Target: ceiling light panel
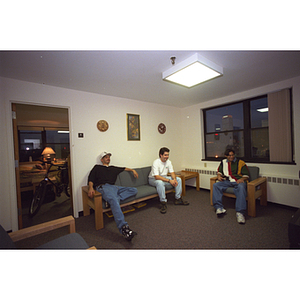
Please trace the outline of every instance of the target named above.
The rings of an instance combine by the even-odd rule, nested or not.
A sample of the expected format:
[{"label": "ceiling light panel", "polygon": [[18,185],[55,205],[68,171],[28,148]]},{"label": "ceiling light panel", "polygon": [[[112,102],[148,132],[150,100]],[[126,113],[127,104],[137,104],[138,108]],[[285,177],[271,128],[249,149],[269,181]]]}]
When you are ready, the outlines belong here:
[{"label": "ceiling light panel", "polygon": [[210,61],[202,56],[198,54],[194,54],[194,55],[187,59],[175,65],[167,71],[163,72],[162,76],[164,80],[170,81],[187,87],[190,87],[220,76],[223,74],[223,68]]}]

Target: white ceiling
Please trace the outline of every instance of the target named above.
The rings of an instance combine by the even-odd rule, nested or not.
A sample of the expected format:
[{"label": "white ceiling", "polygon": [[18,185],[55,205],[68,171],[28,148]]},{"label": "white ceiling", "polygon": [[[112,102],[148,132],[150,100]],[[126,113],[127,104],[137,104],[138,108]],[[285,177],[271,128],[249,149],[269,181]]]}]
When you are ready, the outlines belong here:
[{"label": "white ceiling", "polygon": [[[100,94],[162,104],[181,108],[254,88],[294,77],[300,76],[300,51],[0,51],[0,76],[26,81]],[[196,52],[217,64],[223,67],[223,76],[201,84],[191,88],[187,88],[162,80],[162,72],[172,67],[170,57],[175,56],[178,63]]]}]

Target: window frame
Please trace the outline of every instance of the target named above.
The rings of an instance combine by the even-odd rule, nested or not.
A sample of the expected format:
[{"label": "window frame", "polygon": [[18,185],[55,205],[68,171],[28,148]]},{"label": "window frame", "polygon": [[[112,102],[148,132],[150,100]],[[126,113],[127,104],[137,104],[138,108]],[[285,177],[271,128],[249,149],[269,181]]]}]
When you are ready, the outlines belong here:
[{"label": "window frame", "polygon": [[295,164],[294,157],[294,140],[293,115],[292,88],[289,88],[290,92],[290,100],[291,114],[290,118],[291,126],[291,130],[292,162],[274,162],[270,161],[270,157],[252,157],[251,148],[251,137],[252,131],[260,130],[268,128],[269,130],[269,126],[251,128],[251,102],[268,96],[268,94],[264,94],[257,96],[224,104],[201,109],[203,119],[204,137],[204,148],[205,158],[201,161],[220,161],[225,157],[207,157],[207,135],[211,135],[217,132],[207,132],[207,121],[206,115],[207,111],[218,108],[229,106],[240,103],[244,104],[243,105],[243,111],[244,129],[235,129],[228,131],[218,131],[218,133],[231,132],[235,132],[242,131],[244,138],[244,156],[237,156],[246,162],[251,163],[281,164]]}]

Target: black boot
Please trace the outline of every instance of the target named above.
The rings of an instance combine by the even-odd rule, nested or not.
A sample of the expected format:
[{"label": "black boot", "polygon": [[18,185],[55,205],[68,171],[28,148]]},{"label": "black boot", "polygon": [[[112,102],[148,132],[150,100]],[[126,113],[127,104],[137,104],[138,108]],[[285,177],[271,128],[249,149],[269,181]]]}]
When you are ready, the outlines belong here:
[{"label": "black boot", "polygon": [[122,234],[124,238],[128,241],[132,241],[131,240],[135,235],[137,235],[137,233],[131,230],[128,225],[123,225],[121,229]]},{"label": "black boot", "polygon": [[163,214],[165,214],[167,211],[167,202],[161,202],[160,212]]}]

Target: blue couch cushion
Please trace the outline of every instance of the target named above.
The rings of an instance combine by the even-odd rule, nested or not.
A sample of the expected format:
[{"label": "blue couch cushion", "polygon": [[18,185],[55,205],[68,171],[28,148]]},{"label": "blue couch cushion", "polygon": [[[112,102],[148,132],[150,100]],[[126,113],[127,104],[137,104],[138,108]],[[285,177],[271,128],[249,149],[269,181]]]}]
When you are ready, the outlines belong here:
[{"label": "blue couch cushion", "polygon": [[16,249],[16,247],[14,243],[7,232],[6,232],[4,228],[0,225],[0,249]]},{"label": "blue couch cushion", "polygon": [[[117,181],[116,179],[115,185],[120,186],[121,186],[121,183],[120,178],[121,177],[117,176]],[[127,171],[122,171],[125,172]]]},{"label": "blue couch cushion", "polygon": [[148,177],[151,170],[151,166],[149,166],[145,167],[141,168],[141,169],[145,182],[148,183]]},{"label": "blue couch cushion", "polygon": [[249,174],[250,172],[249,181],[252,181],[258,178],[259,178],[259,167],[253,166],[248,166]]},{"label": "blue couch cushion", "polygon": [[123,171],[118,175],[121,185],[121,186],[132,187],[136,187],[147,184],[149,182],[147,181],[146,181],[143,173],[141,168],[138,168],[134,170],[138,173],[138,178],[135,178],[132,172]]},{"label": "blue couch cushion", "polygon": [[73,233],[66,235],[51,241],[37,248],[38,249],[88,249],[89,247],[88,245],[82,237],[77,233]]},{"label": "blue couch cushion", "polygon": [[[132,201],[130,200],[138,199],[152,195],[156,193],[156,188],[149,185],[141,185],[143,186],[139,186],[137,190],[138,190],[138,194],[137,192],[136,196],[131,197],[125,200],[127,202]],[[123,200],[122,203],[124,202]]]}]

